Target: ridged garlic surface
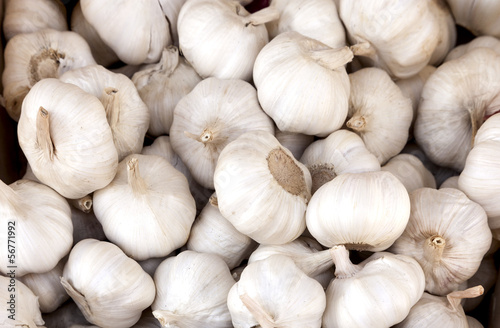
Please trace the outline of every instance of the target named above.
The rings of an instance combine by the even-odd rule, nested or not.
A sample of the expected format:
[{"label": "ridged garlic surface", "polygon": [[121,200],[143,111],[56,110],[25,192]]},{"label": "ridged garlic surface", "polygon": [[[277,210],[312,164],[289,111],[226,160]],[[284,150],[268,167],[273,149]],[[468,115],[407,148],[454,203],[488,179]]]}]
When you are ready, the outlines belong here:
[{"label": "ridged garlic surface", "polygon": [[102,39],[116,54],[124,63],[134,65],[145,63],[153,63],[159,60],[163,49],[172,42],[169,30],[169,24],[163,12],[159,1],[113,0],[104,1],[84,0],[80,1],[82,12],[85,18],[94,28]]},{"label": "ridged garlic surface", "polygon": [[478,48],[469,52],[455,60],[449,61],[443,64],[431,75],[426,83],[422,92],[422,100],[419,105],[418,112],[414,127],[415,138],[431,161],[438,165],[452,168],[458,171],[463,170],[467,156],[473,144],[477,131],[485,119],[497,111],[500,101],[500,81],[497,76],[500,72],[500,55],[488,48]]},{"label": "ridged garlic surface", "polygon": [[472,277],[479,267],[481,261],[491,245],[491,233],[488,226],[486,214],[480,205],[468,199],[464,193],[457,189],[449,188],[440,189],[420,188],[410,194],[411,206],[410,220],[404,232],[394,243],[390,249],[393,253],[406,255],[416,259],[423,269],[426,277],[426,291],[435,295],[445,295],[458,288],[458,285]]},{"label": "ridged garlic surface", "polygon": [[306,167],[295,159],[289,150],[283,147],[271,133],[265,132],[249,132],[242,135],[228,145],[222,150],[215,170],[214,179],[215,190],[217,194],[218,206],[222,215],[232,223],[237,230],[260,243],[269,244],[281,244],[289,242],[300,236],[305,229],[305,215],[307,204],[311,196],[311,187],[312,183],[310,174]]},{"label": "ridged garlic surface", "polygon": [[178,18],[177,26],[179,37],[179,47],[187,60],[195,69],[202,78],[213,77],[224,79],[238,79],[250,81],[255,60],[259,52],[269,41],[268,34],[265,23],[273,19],[277,19],[279,14],[275,8],[266,8],[251,15],[238,1],[224,0],[187,0],[181,8]]},{"label": "ridged garlic surface", "polygon": [[134,84],[125,75],[114,73],[99,65],[90,65],[85,67],[76,69],[65,73],[59,78],[62,82],[74,84],[83,90],[99,99],[103,106],[105,111],[107,120],[113,135],[113,140],[118,153],[118,157],[119,161],[131,154],[140,153],[142,149],[146,132],[149,126],[150,116],[148,108],[141,98]]},{"label": "ridged garlic surface", "polygon": [[74,32],[47,29],[27,34],[20,34],[12,38],[7,44],[4,52],[5,68],[2,75],[3,93],[5,100],[5,107],[12,119],[18,121],[21,114],[21,106],[26,95],[33,86],[39,81],[46,78],[57,78],[65,72],[75,68],[91,65],[96,63],[92,56],[91,51],[87,43],[81,36]]},{"label": "ridged garlic surface", "polygon": [[131,77],[136,87],[142,100],[146,103],[150,113],[150,120],[148,132],[153,136],[159,136],[165,134],[169,134],[173,119],[175,107],[181,98],[188,94],[201,80],[198,74],[184,58],[180,56],[178,48],[173,46],[169,46],[163,50],[161,59],[158,63],[147,65],[143,67]]},{"label": "ridged garlic surface", "polygon": [[101,327],[111,328],[130,327],[138,321],[143,310],[151,305],[155,297],[155,285],[153,280],[147,273],[143,271],[139,264],[127,256],[114,244],[93,239],[84,239],[74,246],[65,265],[61,282],[69,295],[75,301],[87,320],[91,323]]},{"label": "ridged garlic surface", "polygon": [[446,0],[458,25],[460,25],[466,28],[476,35],[489,35],[497,37],[500,37],[500,23],[498,20],[500,13],[500,5],[497,1],[485,0]]},{"label": "ridged garlic surface", "polygon": [[254,82],[258,92],[259,101],[263,109],[274,121],[280,130],[311,135],[326,136],[338,129],[343,125],[347,114],[350,88],[348,76],[344,66],[352,59],[352,53],[347,47],[334,49],[318,41],[302,35],[294,30],[280,34],[276,37],[263,48],[256,58],[253,73]]},{"label": "ridged garlic surface", "polygon": [[163,327],[173,327],[184,328],[199,327],[216,328],[231,327],[231,317],[227,303],[227,299],[230,288],[236,284],[225,262],[217,255],[186,250],[178,255],[167,259],[162,262],[155,272],[154,279],[157,290],[155,300],[152,305],[153,315],[159,320]]},{"label": "ridged garlic surface", "polygon": [[[4,307],[0,315],[0,324],[3,327],[15,327],[40,328],[45,323],[40,312],[38,300],[37,296],[24,284],[20,281],[10,277],[5,277],[0,275],[0,285],[2,292],[0,295],[0,300]],[[15,298],[11,298],[13,294]]]},{"label": "ridged garlic surface", "polygon": [[180,100],[175,108],[173,122],[170,131],[170,139],[172,147],[186,165],[197,182],[206,188],[214,189],[214,171],[221,151],[232,141],[245,132],[258,131],[274,134],[274,126],[271,119],[264,113],[257,99],[257,91],[250,83],[237,79],[225,80],[214,78],[207,78],[196,85],[192,91]]},{"label": "ridged garlic surface", "polygon": [[300,159],[305,150],[314,140],[314,136],[298,133],[283,131],[278,130],[276,127],[275,132],[275,136],[278,141],[286,148],[290,150],[296,159]]},{"label": "ridged garlic surface", "polygon": [[413,116],[412,104],[410,99],[404,96],[400,88],[395,84],[384,70],[377,68],[365,68],[349,75],[350,85],[349,109],[346,126],[362,138],[368,150],[374,154],[382,165],[394,156],[400,153],[408,141],[409,131]]},{"label": "ridged garlic surface", "polygon": [[70,207],[65,199],[53,190],[45,185],[28,180],[18,180],[7,186],[0,180],[0,220],[3,227],[0,231],[0,235],[5,244],[0,250],[0,272],[6,275],[9,271],[9,260],[13,260],[16,266],[15,271],[17,278],[29,273],[42,273],[53,269],[61,259],[69,253],[72,245],[72,234],[73,230]]},{"label": "ridged garlic surface", "polygon": [[229,290],[228,301],[228,306],[232,319],[233,327],[240,328],[260,327],[265,328],[276,328],[321,327],[321,317],[325,309],[325,294],[321,285],[315,280],[309,277],[296,266],[292,259],[283,255],[273,255],[265,259],[248,264],[241,274],[240,280]]},{"label": "ridged garlic surface", "polygon": [[348,173],[342,174],[323,185],[312,197],[309,203],[306,214],[307,227],[312,236],[324,246],[331,247],[338,245],[344,245],[347,249],[364,250],[375,252],[387,249],[403,232],[408,222],[410,214],[410,199],[406,188],[392,173],[383,171],[355,173]]},{"label": "ridged garlic surface", "polygon": [[403,255],[396,255],[386,252],[375,253],[356,266],[350,261],[348,251],[342,246],[336,246],[330,250],[335,266],[335,273],[336,279],[332,280],[326,291],[326,309],[324,313],[322,327],[326,328],[337,327],[360,327],[386,328],[400,322],[407,316],[411,308],[420,298],[424,291],[424,275],[419,264],[411,258]]},{"label": "ridged garlic surface", "polygon": [[338,14],[334,1],[326,0],[271,0],[270,6],[279,10],[279,19],[270,22],[266,24],[269,33],[270,39],[275,38],[278,34],[289,31],[296,31],[303,35],[319,41],[332,48],[338,48],[346,45],[346,33]]},{"label": "ridged garlic surface", "polygon": [[381,170],[390,172],[400,180],[406,188],[409,193],[417,189],[425,187],[436,189],[436,182],[434,177],[432,174],[416,156],[411,154],[398,154],[389,160],[385,165],[381,167]]},{"label": "ridged garlic surface", "polygon": [[21,115],[18,126],[18,133],[19,143],[36,177],[65,197],[73,199],[80,198],[106,186],[114,177],[118,164],[118,155],[113,141],[112,132],[108,124],[103,106],[97,97],[89,94],[73,84],[65,83],[53,78],[47,78],[38,82],[30,91],[24,100]]},{"label": "ridged garlic surface", "polygon": [[367,66],[374,66],[384,69],[393,77],[400,78],[408,78],[418,73],[427,65],[438,65],[455,44],[456,36],[456,30],[453,18],[447,6],[440,0],[406,1],[387,0],[379,1],[361,1],[339,0],[339,14],[347,31],[347,38],[353,46],[353,51],[363,62]]},{"label": "ridged garlic surface", "polygon": [[129,256],[137,260],[143,260],[153,257],[160,257],[165,256],[186,243],[196,212],[195,202],[189,191],[189,187],[186,178],[162,157],[157,156],[133,154],[128,156],[120,162],[116,176],[110,184],[94,193],[94,211],[108,239],[117,245]]},{"label": "ridged garlic surface", "polygon": [[313,194],[323,185],[337,176],[344,173],[357,173],[375,171],[380,171],[380,165],[378,160],[366,147],[363,141],[358,135],[353,132],[342,129],[334,132],[326,138],[315,141],[307,147],[300,159],[301,162],[306,165],[312,176],[312,192]]},{"label": "ridged garlic surface", "polygon": [[465,44],[460,45],[452,49],[448,54],[445,59],[445,61],[449,61],[458,58],[472,50],[479,48],[489,48],[493,50],[497,53],[500,53],[500,40],[494,37],[490,36],[480,36],[475,38],[469,42]]}]

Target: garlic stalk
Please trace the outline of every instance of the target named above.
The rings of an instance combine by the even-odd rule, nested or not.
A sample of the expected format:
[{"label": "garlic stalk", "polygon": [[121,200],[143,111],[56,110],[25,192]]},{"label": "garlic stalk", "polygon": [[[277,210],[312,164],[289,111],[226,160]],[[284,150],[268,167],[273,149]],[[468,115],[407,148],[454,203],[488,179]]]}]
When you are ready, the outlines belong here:
[{"label": "garlic stalk", "polygon": [[475,38],[469,42],[465,44],[460,45],[456,47],[450,51],[445,59],[445,62],[451,60],[456,59],[469,52],[472,50],[479,48],[489,48],[493,50],[497,53],[500,53],[500,40],[492,36],[481,36]]},{"label": "garlic stalk", "polygon": [[276,128],[275,131],[275,136],[278,141],[282,144],[282,146],[290,150],[296,159],[300,159],[305,150],[314,140],[314,136],[298,133],[289,132],[285,131],[281,131]]},{"label": "garlic stalk", "polygon": [[500,12],[500,3],[495,1],[481,0],[447,0],[447,2],[455,19],[457,24],[466,28],[476,35],[489,35],[497,37],[500,37],[500,24],[497,19]]},{"label": "garlic stalk", "polygon": [[38,298],[25,284],[13,277],[5,277],[0,275],[0,287],[2,291],[0,294],[0,300],[4,307],[0,315],[0,324],[3,327],[13,327],[40,328],[44,323],[39,307]]},{"label": "garlic stalk", "polygon": [[430,171],[426,169],[422,162],[416,156],[409,154],[399,154],[390,159],[381,169],[381,170],[390,172],[398,178],[403,184],[409,193],[419,188],[427,187],[430,188],[436,188],[435,178]]},{"label": "garlic stalk", "polygon": [[83,197],[78,199],[68,199],[68,203],[73,207],[71,208],[77,209],[85,213],[89,213],[92,209],[92,203],[93,205],[92,197],[91,195],[87,195]]}]

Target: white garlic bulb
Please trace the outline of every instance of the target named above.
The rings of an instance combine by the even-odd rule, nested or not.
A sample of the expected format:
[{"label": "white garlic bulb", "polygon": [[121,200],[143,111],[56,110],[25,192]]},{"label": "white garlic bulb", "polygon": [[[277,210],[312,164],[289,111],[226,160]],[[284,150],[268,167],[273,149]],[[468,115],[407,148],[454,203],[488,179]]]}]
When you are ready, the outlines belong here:
[{"label": "white garlic bulb", "polygon": [[127,157],[119,164],[117,173],[113,181],[107,187],[94,192],[94,211],[108,239],[117,245],[129,256],[137,260],[143,260],[153,257],[160,257],[165,256],[186,243],[191,226],[194,220],[196,211],[194,199],[190,194],[186,178],[163,158],[158,156],[133,154]]},{"label": "white garlic bulb", "polygon": [[3,93],[5,100],[5,107],[12,118],[17,121],[21,113],[21,108],[24,98],[31,88],[39,81],[46,78],[57,78],[65,72],[72,69],[89,65],[95,64],[89,46],[81,36],[74,32],[46,29],[36,32],[16,35],[6,45],[4,54],[5,68],[2,75]]},{"label": "white garlic bulb", "polygon": [[62,82],[74,84],[83,90],[99,99],[103,105],[108,123],[112,130],[114,144],[118,152],[118,157],[119,161],[131,154],[140,153],[142,149],[146,132],[149,126],[150,117],[148,108],[141,98],[134,84],[125,75],[114,73],[99,65],[90,65],[85,67],[76,69],[65,73],[59,78]]},{"label": "white garlic bulb", "polygon": [[170,140],[173,148],[186,165],[197,182],[206,188],[214,189],[214,172],[219,155],[226,145],[244,133],[251,131],[259,131],[274,134],[274,126],[271,119],[264,113],[258,102],[256,89],[249,83],[241,80],[224,80],[216,78],[207,78],[196,85],[193,90],[179,101],[175,109],[173,122],[170,131]]},{"label": "white garlic bulb", "polygon": [[500,12],[500,3],[488,0],[446,0],[458,25],[460,25],[466,28],[476,35],[489,35],[497,37],[500,37],[500,24],[497,19]]},{"label": "white garlic bulb", "polygon": [[346,45],[346,37],[344,28],[338,14],[334,1],[326,0],[271,0],[270,6],[279,10],[279,19],[270,22],[266,24],[271,39],[284,32],[291,31],[296,31],[303,35],[319,41],[332,48],[338,48]]},{"label": "white garlic bulb", "polygon": [[263,48],[256,58],[253,74],[254,82],[257,88],[259,101],[263,109],[274,121],[280,130],[311,135],[326,136],[341,127],[345,120],[347,113],[350,88],[348,77],[344,65],[352,59],[352,52],[346,47],[337,49],[333,49],[319,41],[306,37],[295,31],[290,31],[281,34],[276,37]]},{"label": "white garlic bulb", "polygon": [[231,318],[227,304],[228,292],[235,282],[226,264],[221,258],[214,254],[200,253],[188,250],[182,252],[178,255],[167,259],[162,262],[155,272],[154,279],[157,290],[155,300],[152,306],[153,314],[164,327],[177,327],[181,328],[200,327],[214,328],[221,327],[231,327]]},{"label": "white garlic bulb", "polygon": [[83,197],[98,189],[105,187],[114,177],[118,163],[118,155],[114,144],[111,130],[108,124],[103,106],[99,100],[76,86],[53,78],[47,78],[38,82],[30,91],[24,101],[18,127],[19,143],[36,177],[65,197],[74,199]]},{"label": "white garlic bulb", "polygon": [[312,143],[304,152],[300,160],[307,167],[311,174],[312,178],[312,192],[313,194],[323,185],[337,176],[344,173],[357,173],[373,171],[380,171],[380,165],[378,160],[366,147],[362,139],[356,134],[350,131],[341,129],[334,132],[324,139],[318,140]]},{"label": "white garlic bulb", "polygon": [[321,327],[321,317],[325,309],[325,294],[321,285],[315,280],[309,277],[296,266],[292,259],[283,255],[273,255],[265,259],[248,264],[241,274],[241,279],[230,289],[228,297],[228,307],[231,314],[233,327],[240,328],[260,327],[264,328],[281,327]]},{"label": "white garlic bulb", "polygon": [[329,247],[336,245],[345,245],[348,249],[367,250],[375,252],[387,249],[403,232],[408,222],[410,214],[410,200],[407,191],[402,183],[390,172],[380,171],[360,173],[345,173],[324,184],[312,197],[307,209],[306,216],[307,227],[312,236],[324,246]]},{"label": "white garlic bulb", "polygon": [[275,131],[275,135],[276,139],[280,142],[282,146],[290,150],[296,159],[300,159],[305,150],[314,140],[314,136],[298,133],[283,131],[276,128]]},{"label": "white garlic bulb", "polygon": [[218,201],[218,206],[222,215],[232,223],[237,230],[260,243],[269,244],[281,244],[289,242],[300,236],[305,228],[305,211],[311,195],[311,176],[306,167],[295,159],[289,150],[281,146],[277,140],[270,132],[248,132],[239,137],[224,148],[219,157],[214,176],[214,183]]},{"label": "white garlic bulb", "polygon": [[401,237],[396,240],[390,249],[394,253],[407,255],[417,260],[422,267],[426,277],[426,291],[436,295],[444,295],[458,288],[458,285],[469,279],[477,271],[483,257],[490,247],[491,241],[491,233],[488,226],[486,214],[480,205],[468,199],[464,193],[457,189],[451,188],[438,189],[420,188],[410,193],[411,211],[409,222]]},{"label": "white garlic bulb", "polygon": [[427,65],[436,65],[440,63],[455,43],[456,37],[456,31],[453,18],[448,8],[440,1],[435,0],[413,1],[395,1],[391,0],[377,1],[363,1],[339,0],[339,13],[347,31],[348,39],[353,46],[354,54],[360,56],[365,65],[379,67],[387,71],[391,76],[399,78],[408,78],[418,73]]},{"label": "white garlic bulb", "polygon": [[365,68],[349,75],[351,85],[350,90],[348,119],[345,126],[361,136],[368,150],[374,154],[382,165],[391,158],[401,152],[408,140],[409,130],[413,116],[412,104],[410,99],[404,96],[398,86],[394,83],[386,72],[377,68]]},{"label": "white garlic bulb", "polygon": [[62,276],[61,282],[66,291],[77,304],[79,308],[89,322],[102,327],[118,328],[123,327],[130,327],[138,321],[143,310],[151,305],[155,297],[155,286],[153,280],[147,273],[143,271],[139,264],[127,256],[114,244],[93,239],[85,239],[76,244],[71,251]]},{"label": "white garlic bulb", "polygon": [[427,187],[436,189],[436,182],[434,177],[432,174],[417,157],[411,154],[398,154],[389,160],[381,169],[381,170],[390,172],[400,180],[406,188],[409,193],[419,188]]},{"label": "white garlic bulb", "polygon": [[408,314],[411,308],[420,298],[424,291],[425,278],[420,265],[410,257],[384,252],[376,253],[357,265],[351,263],[348,252],[344,246],[336,246],[331,249],[331,253],[335,266],[335,273],[336,279],[332,280],[326,291],[327,306],[323,316],[323,327],[327,328],[334,327],[389,327],[403,320]]},{"label": "white garlic bulb", "polygon": [[15,327],[40,328],[44,323],[39,307],[38,298],[27,286],[20,281],[16,279],[14,273],[14,277],[8,276],[5,277],[0,275],[0,287],[2,291],[0,294],[0,300],[4,308],[2,310],[0,317],[0,324],[3,327]]},{"label": "white garlic bulb", "polygon": [[440,188],[454,188],[459,189],[458,183],[459,177],[459,176],[452,176],[444,181],[440,186]]},{"label": "white garlic bulb", "polygon": [[147,65],[142,68],[131,77],[142,99],[146,104],[149,109],[151,118],[148,132],[153,136],[159,136],[163,134],[169,134],[173,119],[173,115],[175,107],[181,98],[188,94],[202,80],[196,72],[179,53],[178,47],[170,46],[163,50],[161,59],[158,63]]},{"label": "white garlic bulb", "polygon": [[70,207],[65,199],[49,187],[29,180],[19,180],[7,186],[0,180],[0,219],[3,227],[0,231],[1,238],[5,243],[4,247],[0,248],[0,272],[6,275],[9,271],[8,265],[16,265],[16,276],[20,277],[29,273],[42,273],[53,269],[62,258],[69,253],[72,245],[72,235],[73,229],[71,219]]},{"label": "white garlic bulb", "polygon": [[203,78],[212,77],[223,79],[239,79],[251,81],[255,57],[268,41],[268,33],[264,23],[279,18],[279,12],[273,8],[266,8],[251,15],[238,1],[224,0],[187,0],[181,9],[178,18],[179,47],[187,60]]},{"label": "white garlic bulb", "polygon": [[456,47],[450,51],[444,61],[449,61],[458,58],[472,50],[479,48],[489,48],[493,50],[497,53],[500,53],[500,40],[494,37],[490,36],[481,36],[475,38],[469,42],[465,44],[460,45]]},{"label": "white garlic bulb", "polygon": [[102,39],[116,54],[124,63],[134,65],[157,62],[160,58],[162,50],[168,45],[171,44],[171,40],[168,22],[163,12],[159,1],[111,0],[105,2],[90,0],[80,0],[82,12],[85,18],[94,28]]}]

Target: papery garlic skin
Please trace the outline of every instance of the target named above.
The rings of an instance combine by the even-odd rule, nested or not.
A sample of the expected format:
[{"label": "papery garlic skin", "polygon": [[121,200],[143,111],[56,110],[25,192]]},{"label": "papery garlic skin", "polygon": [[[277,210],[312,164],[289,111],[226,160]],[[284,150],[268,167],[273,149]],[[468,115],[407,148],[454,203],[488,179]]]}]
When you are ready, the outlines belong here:
[{"label": "papery garlic skin", "polygon": [[275,136],[280,143],[286,148],[290,150],[296,159],[300,159],[305,150],[314,140],[314,136],[297,133],[282,131],[276,128],[275,131]]},{"label": "papery garlic skin", "polygon": [[143,310],[152,304],[155,296],[155,286],[153,280],[147,273],[143,271],[139,264],[127,256],[114,244],[93,239],[85,239],[76,244],[71,251],[61,279],[61,283],[89,322],[99,326],[112,328],[129,327],[136,323],[139,319]]},{"label": "papery garlic skin", "polygon": [[[17,327],[38,328],[44,324],[39,307],[38,298],[25,284],[13,277],[8,277],[0,276],[0,285],[2,292],[0,295],[0,300],[3,304],[4,308],[0,317],[0,324],[3,327]],[[15,293],[11,293],[14,292],[13,288],[15,289]],[[13,321],[12,318],[16,318]]]},{"label": "papery garlic skin", "polygon": [[325,294],[320,284],[315,280],[309,277],[299,269],[291,259],[283,255],[273,255],[265,259],[248,264],[241,274],[241,279],[230,289],[228,297],[228,306],[231,314],[233,326],[237,328],[264,327],[320,327],[322,315],[326,305]]},{"label": "papery garlic skin", "polygon": [[103,106],[98,99],[74,85],[51,78],[46,78],[37,83],[30,91],[24,101],[18,127],[19,143],[36,177],[65,197],[73,199],[80,198],[106,186],[114,177],[118,163],[118,155],[114,144],[111,130],[108,124]]},{"label": "papery garlic skin", "polygon": [[500,24],[497,19],[500,14],[500,3],[488,0],[446,0],[458,25],[460,25],[466,28],[476,35],[489,35],[497,37],[500,37]]},{"label": "papery garlic skin", "polygon": [[390,159],[381,169],[381,170],[390,172],[400,180],[406,188],[409,193],[417,189],[425,187],[436,189],[436,182],[434,177],[431,173],[416,156],[409,154],[399,154]]},{"label": "papery garlic skin", "polygon": [[460,45],[456,47],[450,51],[445,59],[445,62],[458,58],[472,50],[479,48],[489,48],[500,54],[500,40],[492,36],[481,36],[475,38],[469,42],[465,44]]},{"label": "papery garlic skin", "polygon": [[249,132],[242,135],[225,147],[220,154],[214,175],[214,183],[218,201],[218,206],[221,214],[233,224],[236,229],[260,243],[269,244],[281,244],[289,242],[301,235],[305,228],[305,212],[311,193],[311,187],[312,183],[310,174],[306,167],[295,159],[289,150],[282,147],[274,136],[267,132]]},{"label": "papery garlic skin", "polygon": [[311,135],[326,136],[341,127],[345,120],[347,114],[350,88],[348,77],[344,65],[352,59],[352,52],[347,48],[333,49],[318,41],[302,35],[294,30],[279,35],[266,45],[256,58],[253,73],[254,82],[257,88],[259,101],[263,109],[274,121],[280,130]]}]

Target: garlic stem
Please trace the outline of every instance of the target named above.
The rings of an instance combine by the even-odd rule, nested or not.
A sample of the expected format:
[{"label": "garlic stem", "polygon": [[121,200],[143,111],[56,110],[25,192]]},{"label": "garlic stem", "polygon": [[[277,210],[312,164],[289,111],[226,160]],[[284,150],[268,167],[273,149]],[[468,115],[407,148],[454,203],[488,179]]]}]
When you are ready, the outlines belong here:
[{"label": "garlic stem", "polygon": [[212,206],[217,207],[218,207],[218,200],[216,195],[214,194],[215,195],[211,195],[209,199],[209,202]]},{"label": "garlic stem", "polygon": [[91,318],[92,316],[92,311],[84,295],[82,294],[71,285],[64,277],[60,277],[60,280],[62,285],[68,294],[75,302],[86,318]]},{"label": "garlic stem", "polygon": [[260,304],[255,301],[246,294],[239,295],[239,297],[243,303],[255,318],[262,328],[274,328],[275,326],[273,318],[266,312],[263,309]]},{"label": "garlic stem", "polygon": [[341,279],[349,278],[353,276],[362,269],[359,265],[355,265],[350,261],[349,256],[349,252],[344,245],[339,245],[331,248],[329,251],[335,265],[335,274],[336,278]]},{"label": "garlic stem", "polygon": [[85,213],[89,213],[91,211],[92,205],[92,196],[91,198],[90,194],[79,199],[68,199],[68,202],[75,208],[80,210]]},{"label": "garlic stem", "polygon": [[43,152],[46,157],[51,161],[53,160],[55,149],[51,138],[50,131],[50,123],[49,112],[41,106],[40,106],[38,115],[36,121],[36,133],[37,143]]},{"label": "garlic stem", "polygon": [[178,48],[175,46],[169,46],[163,50],[162,56],[160,62],[161,63],[160,70],[165,72],[168,76],[172,74],[175,70],[177,67],[179,63],[179,57]]},{"label": "garlic stem", "polygon": [[117,95],[118,89],[111,87],[106,87],[103,91],[103,97],[102,102],[104,106],[108,123],[112,129],[118,124],[120,111],[119,97]]},{"label": "garlic stem", "polygon": [[251,25],[255,26],[260,25],[279,19],[280,14],[278,9],[277,9],[273,7],[267,7],[254,13],[248,16],[247,15],[248,22],[244,25],[247,26]]},{"label": "garlic stem", "polygon": [[310,277],[314,277],[330,269],[334,265],[332,257],[330,254],[330,250],[325,250],[295,258],[294,259],[295,264],[306,274]]},{"label": "garlic stem", "polygon": [[353,60],[353,53],[348,46],[345,47],[332,49],[332,48],[325,49],[319,50],[314,50],[310,52],[310,57],[314,60],[320,65],[326,68],[333,70],[345,65]]},{"label": "garlic stem", "polygon": [[351,50],[355,56],[362,56],[374,59],[374,61],[377,57],[377,54],[375,48],[368,42],[363,42],[350,46]]},{"label": "garlic stem", "polygon": [[146,194],[147,192],[147,186],[145,181],[144,180],[140,175],[139,166],[139,162],[137,158],[136,157],[132,157],[128,162],[127,164],[128,182],[132,189],[134,193],[139,194]]},{"label": "garlic stem", "polygon": [[449,302],[453,310],[457,311],[461,305],[461,300],[465,298],[474,298],[479,296],[483,294],[484,290],[483,286],[479,285],[478,286],[472,287],[462,291],[455,291],[447,295],[448,302]]},{"label": "garlic stem", "polygon": [[355,131],[360,131],[364,129],[366,125],[366,120],[364,116],[353,116],[352,118],[348,120],[346,124],[348,128],[349,128]]},{"label": "garlic stem", "polygon": [[473,148],[475,139],[475,137],[479,128],[480,127],[484,116],[483,111],[480,112],[482,113],[477,113],[477,111],[472,108],[469,111],[471,123],[471,145],[470,143],[471,148]]},{"label": "garlic stem", "polygon": [[162,327],[167,326],[169,327],[174,324],[182,321],[182,316],[177,315],[169,311],[163,310],[156,310],[152,312],[153,316],[159,321]]},{"label": "garlic stem", "polygon": [[424,256],[426,260],[432,263],[438,262],[441,261],[442,255],[443,252],[446,245],[446,241],[443,237],[436,235],[435,235],[426,239],[424,246]]},{"label": "garlic stem", "polygon": [[206,129],[198,136],[196,135],[186,131],[184,131],[184,134],[188,137],[194,140],[201,142],[205,144],[213,140],[214,138],[214,134],[211,130],[207,129]]}]

